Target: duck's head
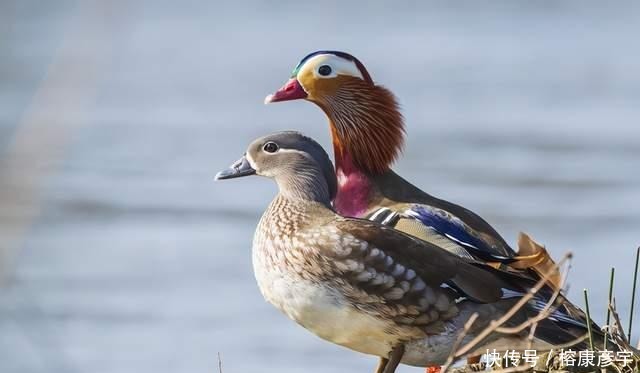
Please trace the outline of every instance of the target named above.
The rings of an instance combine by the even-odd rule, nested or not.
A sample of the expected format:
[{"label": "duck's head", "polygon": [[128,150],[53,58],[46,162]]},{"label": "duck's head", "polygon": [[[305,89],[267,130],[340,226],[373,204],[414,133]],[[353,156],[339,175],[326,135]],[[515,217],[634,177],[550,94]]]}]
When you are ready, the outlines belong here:
[{"label": "duck's head", "polygon": [[316,51],[305,56],[295,67],[289,80],[278,90],[265,98],[265,103],[305,99],[321,105],[327,104],[331,97],[339,93],[346,86],[361,86],[365,88],[374,84],[369,74],[364,66],[358,59],[347,53],[338,51]]},{"label": "duck's head", "polygon": [[370,75],[362,63],[356,58],[348,53],[337,51],[316,51],[303,58],[294,69],[292,75],[282,88],[265,98],[265,103],[303,99],[313,102],[323,110],[330,120],[337,165],[339,168],[344,159],[350,159],[357,168],[368,173],[374,174],[386,171],[401,151],[404,135],[404,122],[394,95],[387,89],[374,83]]},{"label": "duck's head", "polygon": [[312,139],[298,132],[292,131],[285,131],[272,134],[258,138],[251,143],[242,157],[228,168],[216,174],[216,180],[222,180],[254,175],[258,175],[275,179],[279,186],[281,194],[292,198],[309,199],[328,204],[335,196],[337,188],[337,181],[331,160],[321,145]]}]

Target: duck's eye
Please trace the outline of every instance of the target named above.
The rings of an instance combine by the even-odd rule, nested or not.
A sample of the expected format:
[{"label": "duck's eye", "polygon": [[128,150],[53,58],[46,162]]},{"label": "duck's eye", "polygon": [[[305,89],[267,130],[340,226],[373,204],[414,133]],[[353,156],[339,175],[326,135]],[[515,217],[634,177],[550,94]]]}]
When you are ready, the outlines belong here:
[{"label": "duck's eye", "polygon": [[327,76],[331,74],[332,73],[332,69],[330,66],[326,65],[319,66],[318,73],[323,76]]},{"label": "duck's eye", "polygon": [[268,153],[274,153],[279,150],[279,146],[275,143],[273,142],[268,142],[263,146],[263,150]]}]

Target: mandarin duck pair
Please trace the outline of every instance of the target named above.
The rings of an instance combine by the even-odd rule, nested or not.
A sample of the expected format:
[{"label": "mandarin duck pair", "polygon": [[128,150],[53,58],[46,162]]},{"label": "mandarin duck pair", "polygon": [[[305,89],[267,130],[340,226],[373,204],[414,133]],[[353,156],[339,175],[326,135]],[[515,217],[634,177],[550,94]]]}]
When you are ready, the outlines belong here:
[{"label": "mandarin duck pair", "polygon": [[[504,315],[527,293],[544,274],[550,282],[510,319],[509,323],[516,325],[538,314],[552,298],[559,281],[557,269],[545,250],[527,237],[521,235],[518,255],[485,220],[469,210],[425,193],[393,172],[390,167],[401,151],[404,139],[404,122],[393,94],[385,88],[375,84],[362,63],[346,52],[320,51],[306,56],[296,67],[290,80],[280,89],[265,99],[266,103],[305,99],[318,105],[328,116],[335,155],[335,170],[328,155],[317,142],[297,132],[281,132],[253,140],[242,158],[215,177],[220,180],[257,174],[275,179],[280,191],[263,215],[256,230],[253,245],[253,266],[258,285],[265,299],[292,319],[321,338],[359,352],[380,357],[376,373],[392,373],[400,363],[422,367],[431,367],[444,364],[467,320],[475,313],[479,317],[463,341],[469,341],[494,320]],[[560,296],[551,316],[539,322],[532,342],[527,331],[513,335],[491,335],[483,340],[476,353],[493,348],[523,349],[530,344],[537,349],[549,349],[584,336],[589,322],[583,312]]]}]

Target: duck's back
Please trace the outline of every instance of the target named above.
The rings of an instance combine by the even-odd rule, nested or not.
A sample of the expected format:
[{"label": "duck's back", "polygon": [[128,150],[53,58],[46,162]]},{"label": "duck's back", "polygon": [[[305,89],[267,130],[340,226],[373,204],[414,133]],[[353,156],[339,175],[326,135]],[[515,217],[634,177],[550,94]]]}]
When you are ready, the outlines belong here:
[{"label": "duck's back", "polygon": [[387,224],[407,233],[440,246],[463,257],[470,256],[485,260],[508,260],[516,255],[513,250],[491,225],[478,215],[468,209],[453,203],[435,197],[419,189],[392,171],[388,171],[374,179],[379,195],[373,199],[366,217],[372,220]]}]

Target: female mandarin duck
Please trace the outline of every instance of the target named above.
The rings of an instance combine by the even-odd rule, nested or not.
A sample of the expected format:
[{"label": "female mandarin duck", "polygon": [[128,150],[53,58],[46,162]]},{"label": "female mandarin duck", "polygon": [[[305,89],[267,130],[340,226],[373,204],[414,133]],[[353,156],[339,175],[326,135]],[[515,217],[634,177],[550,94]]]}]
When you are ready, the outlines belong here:
[{"label": "female mandarin duck", "polygon": [[[347,53],[336,51],[318,51],[305,56],[294,70],[291,79],[279,90],[265,99],[265,103],[302,99],[310,101],[319,106],[328,117],[334,150],[338,185],[334,206],[338,213],[352,217],[366,217],[386,224],[442,247],[461,256],[491,262],[498,266],[508,264],[513,268],[523,269],[531,267],[539,273],[548,273],[553,264],[544,249],[538,246],[526,236],[521,236],[521,253],[528,255],[518,257],[501,236],[482,218],[465,208],[425,193],[392,171],[390,167],[401,151],[404,139],[404,122],[394,95],[387,89],[374,83],[370,75],[359,60]],[[559,279],[559,272],[552,276],[552,282],[557,283]]]},{"label": "female mandarin duck", "polygon": [[[393,373],[399,363],[422,367],[443,364],[453,346],[457,334],[472,314],[479,313],[478,320],[469,332],[465,344],[493,320],[505,314],[534,284],[529,278],[500,270],[473,260],[457,256],[436,245],[405,234],[388,226],[372,221],[342,217],[335,212],[331,203],[336,194],[339,183],[327,154],[315,141],[296,132],[281,132],[252,141],[243,157],[228,169],[217,174],[216,179],[229,179],[256,174],[275,179],[280,191],[263,215],[255,233],[253,245],[253,267],[259,287],[265,299],[297,323],[324,339],[359,352],[382,357],[377,373]],[[532,348],[545,349],[572,341],[586,332],[586,318],[582,312],[567,302],[538,324]],[[529,342],[526,329],[521,335],[491,335],[478,347],[479,351],[494,348],[519,349]],[[553,292],[546,287],[514,315],[510,322],[520,323],[538,313],[548,301]]]}]

